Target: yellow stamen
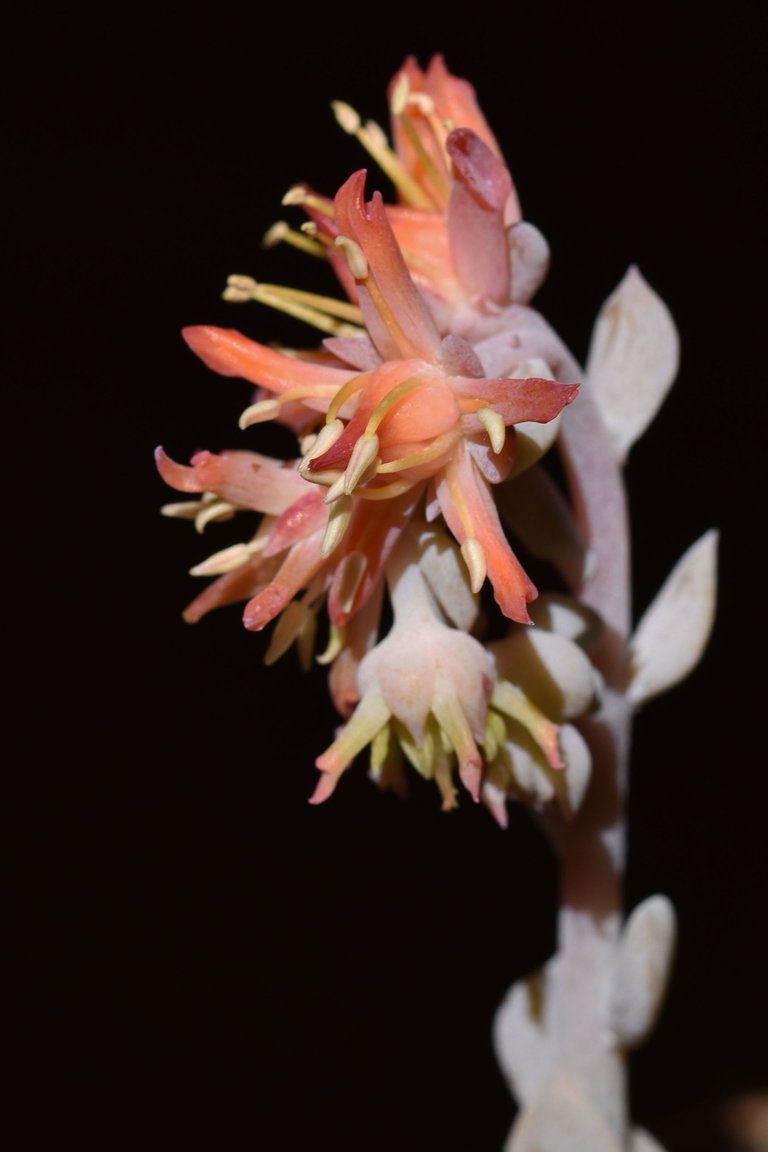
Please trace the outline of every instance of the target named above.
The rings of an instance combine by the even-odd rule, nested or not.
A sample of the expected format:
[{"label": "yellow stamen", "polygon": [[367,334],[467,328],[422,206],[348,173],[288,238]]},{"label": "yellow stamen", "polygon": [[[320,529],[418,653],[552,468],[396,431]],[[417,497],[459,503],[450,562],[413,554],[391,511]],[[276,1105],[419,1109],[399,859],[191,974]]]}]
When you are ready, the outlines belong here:
[{"label": "yellow stamen", "polygon": [[[421,138],[411,118],[406,114],[401,119],[403,128],[436,192],[430,199],[430,207],[442,208],[447,201],[450,193],[450,185],[444,173],[439,170],[434,161],[425,148]],[[445,141],[438,136],[438,143],[442,151]],[[409,103],[414,101],[415,97],[411,96]],[[430,127],[434,130],[434,124],[430,121]]]},{"label": "yellow stamen", "polygon": [[535,705],[530,700],[521,689],[507,681],[495,681],[490,700],[491,706],[523,726],[541,749],[552,768],[562,768],[563,764],[560,754],[558,736],[558,726],[554,723]]},{"label": "yellow stamen", "polygon": [[299,473],[306,478],[305,474],[313,460],[318,458],[330,449],[344,431],[345,426],[341,420],[335,419],[322,427],[318,433],[306,438],[302,443],[303,457],[299,465]]},{"label": "yellow stamen", "polygon": [[204,492],[198,499],[163,505],[160,510],[162,516],[186,519],[195,519],[201,510],[219,499],[214,493]]},{"label": "yellow stamen", "polygon": [[270,398],[255,403],[244,410],[239,419],[239,426],[242,431],[254,424],[268,421],[274,419],[280,414],[281,406],[280,399]]},{"label": "yellow stamen", "polygon": [[284,242],[311,255],[325,257],[325,247],[318,241],[312,239],[310,235],[304,234],[304,230],[298,231],[292,228],[284,221],[277,221],[264,235],[262,242],[265,247],[270,248]]},{"label": "yellow stamen", "polygon": [[392,115],[398,117],[402,115],[405,111],[407,106],[410,93],[410,83],[406,72],[401,72],[397,77],[393,88],[390,103],[390,110]]},{"label": "yellow stamen", "polygon": [[417,377],[409,377],[388,392],[374,409],[366,425],[365,435],[374,435],[382,421],[389,412],[408,395],[422,387],[422,380]]},{"label": "yellow stamen", "polygon": [[379,443],[378,436],[374,435],[366,435],[359,437],[354,446],[344,476],[344,492],[349,495],[362,483],[375,473],[378,461]]},{"label": "yellow stamen", "polygon": [[378,124],[370,120],[363,124],[359,115],[350,105],[340,101],[334,101],[331,107],[342,130],[355,137],[393,183],[403,199],[412,206],[418,208],[431,208],[431,202],[417,183],[411,176],[390,145],[386,135]]},{"label": "yellow stamen", "polygon": [[340,543],[348,527],[352,513],[353,503],[350,497],[340,495],[332,504],[321,548],[321,556],[326,559]]},{"label": "yellow stamen", "polygon": [[456,438],[455,432],[451,430],[438,437],[424,448],[394,460],[380,463],[377,469],[378,473],[386,474],[401,471],[419,466],[437,458],[449,450],[454,443]]},{"label": "yellow stamen", "polygon": [[366,280],[368,276],[368,264],[365,255],[355,240],[339,234],[335,240],[335,246],[342,249],[353,277],[357,280]]},{"label": "yellow stamen", "polygon": [[335,420],[347,400],[364,387],[368,376],[364,372],[347,381],[336,393],[328,409],[326,416],[326,422],[329,423]]},{"label": "yellow stamen", "polygon": [[334,205],[332,200],[320,197],[299,186],[293,186],[284,195],[281,202],[284,206],[303,206],[314,209],[325,215],[332,216],[334,212]]},{"label": "yellow stamen", "polygon": [[324,503],[329,505],[343,498],[346,500],[347,496],[344,485],[346,476],[342,473],[331,483],[324,498]]},{"label": "yellow stamen", "polygon": [[502,416],[490,407],[483,407],[476,413],[488,434],[493,451],[498,454],[503,450],[506,438],[506,427]]},{"label": "yellow stamen", "polygon": [[388,762],[390,750],[390,726],[386,725],[374,736],[370,746],[370,762],[369,773],[371,778],[378,782],[381,778],[383,766]]},{"label": "yellow stamen", "polygon": [[[359,336],[362,323],[362,314],[356,306],[333,298],[278,285],[258,283],[250,277],[239,275],[230,275],[223,296],[226,301],[240,303],[251,300],[265,304],[314,326],[322,331],[338,336]],[[351,324],[342,323],[343,319],[352,320]]]},{"label": "yellow stamen", "polygon": [[195,516],[195,528],[198,533],[202,534],[206,526],[213,521],[226,521],[232,519],[237,509],[235,506],[225,501],[212,500]]},{"label": "yellow stamen", "polygon": [[344,645],[346,637],[346,628],[331,624],[330,629],[327,646],[324,652],[316,657],[317,664],[326,665],[332,663],[341,651]]},{"label": "yellow stamen", "polygon": [[468,537],[461,543],[461,553],[469,572],[471,591],[476,594],[480,591],[485,580],[487,572],[485,553],[481,543],[475,537]]},{"label": "yellow stamen", "polygon": [[394,498],[404,493],[414,486],[415,481],[401,479],[393,482],[387,485],[362,487],[355,492],[355,496],[361,498],[368,500],[381,500]]},{"label": "yellow stamen", "polygon": [[344,564],[341,576],[339,599],[341,610],[346,613],[350,611],[367,569],[367,559],[363,553],[353,553]]},{"label": "yellow stamen", "polygon": [[224,574],[235,570],[250,560],[253,556],[264,548],[266,541],[266,536],[247,544],[238,543],[213,554],[204,561],[190,569],[190,574],[194,576],[212,576]]},{"label": "yellow stamen", "polygon": [[293,600],[289,603],[278,618],[264,660],[265,666],[270,666],[276,662],[300,636],[303,630],[314,623],[314,618],[302,602]]},{"label": "yellow stamen", "polygon": [[500,750],[506,744],[507,734],[505,722],[499,713],[489,709],[487,713],[483,743],[484,757],[487,763],[493,761]]}]

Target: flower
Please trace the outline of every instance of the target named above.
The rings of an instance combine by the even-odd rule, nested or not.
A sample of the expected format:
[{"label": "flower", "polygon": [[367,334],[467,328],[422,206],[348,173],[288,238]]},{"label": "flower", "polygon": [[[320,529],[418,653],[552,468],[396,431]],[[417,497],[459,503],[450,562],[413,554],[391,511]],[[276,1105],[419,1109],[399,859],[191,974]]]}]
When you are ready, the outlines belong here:
[{"label": "flower", "polygon": [[[298,469],[303,478],[326,488],[325,500],[330,507],[318,563],[337,549],[349,530],[351,538],[337,556],[337,565],[354,553],[368,572],[347,611],[332,607],[332,622],[341,623],[363,604],[381,567],[372,543],[387,540],[391,547],[404,522],[403,509],[414,511],[423,496],[428,499],[430,517],[441,512],[461,547],[476,591],[488,576],[503,612],[512,619],[529,621],[526,606],[536,593],[505,538],[488,486],[508,476],[514,457],[514,438],[506,431],[518,422],[549,422],[575,397],[578,387],[543,379],[486,379],[469,343],[456,336],[441,335],[404,262],[380,196],[364,201],[364,171],[357,172],[342,186],[335,200],[336,247],[344,253],[366,331],[333,350],[372,366],[359,373],[339,358],[332,364],[284,355],[230,331],[206,327],[185,330],[186,339],[209,366],[226,375],[242,375],[269,394],[245,411],[241,426],[278,416],[286,403],[299,404],[310,422],[323,412],[326,423],[309,443]],[[247,626],[262,627],[275,613],[259,614],[257,625],[246,609]]]},{"label": "flower", "polygon": [[[502,826],[506,825],[505,799],[520,799],[539,807],[556,797],[567,816],[577,809],[589,779],[590,759],[586,744],[570,721],[593,708],[600,685],[585,651],[567,635],[516,626],[504,640],[486,647],[466,631],[475,621],[477,609],[449,538],[429,525],[412,522],[400,537],[386,570],[394,621],[388,636],[370,648],[355,667],[358,702],[332,744],[315,762],[321,774],[311,802],[326,801],[355,757],[368,746],[371,776],[384,786],[402,789],[404,759],[439,788],[445,811],[457,805],[454,770],[475,801],[482,799]],[[559,604],[554,621],[567,631],[585,633],[583,612]],[[552,615],[551,602],[544,605],[540,618],[546,622]]]},{"label": "flower", "polygon": [[[503,823],[509,796],[543,804],[555,795],[574,802],[573,774],[584,779],[584,756],[571,720],[592,696],[587,657],[573,655],[571,639],[525,643],[530,605],[538,594],[503,531],[494,489],[529,466],[553,442],[560,416],[579,388],[553,378],[573,363],[545,322],[526,305],[545,264],[536,231],[522,221],[515,186],[469,84],[451,75],[438,55],[424,73],[410,57],[390,87],[394,150],[379,129],[340,104],[336,115],[392,175],[400,201],[387,205],[378,191],[366,201],[366,170],[355,171],[330,200],[302,185],[286,198],[303,206],[310,219],[302,234],[278,225],[282,236],[327,257],[346,293],[346,302],[231,275],[224,297],[234,302],[257,299],[307,320],[326,334],[322,346],[298,352],[269,347],[231,329],[197,325],[183,330],[187,344],[214,372],[247,380],[257,391],[239,420],[242,430],[273,419],[297,434],[299,454],[285,463],[252,451],[199,452],[184,466],[157,449],[157,467],[168,485],[195,498],[163,509],[204,525],[248,511],[261,517],[251,537],[215,553],[191,571],[215,578],[183,614],[192,622],[219,605],[244,601],[244,626],[256,632],[275,622],[265,660],[273,662],[295,641],[305,666],[313,655],[318,612],[326,605],[330,626],[327,648],[317,659],[328,666],[332,698],[345,723],[317,763],[321,773],[312,802],[325,800],[355,756],[370,745],[371,773],[385,787],[401,783],[406,760],[437,785],[446,809],[458,802],[454,776]],[[488,648],[472,631],[485,578],[514,633]],[[564,669],[566,706],[554,708],[535,671],[558,646]],[[393,627],[380,638],[385,585],[393,608]]]}]

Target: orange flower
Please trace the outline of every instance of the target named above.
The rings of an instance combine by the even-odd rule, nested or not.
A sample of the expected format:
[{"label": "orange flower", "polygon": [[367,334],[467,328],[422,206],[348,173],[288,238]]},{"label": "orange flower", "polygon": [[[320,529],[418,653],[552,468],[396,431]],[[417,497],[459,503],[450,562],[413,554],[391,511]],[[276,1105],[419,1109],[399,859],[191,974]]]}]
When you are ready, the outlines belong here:
[{"label": "orange flower", "polygon": [[[442,336],[406,266],[379,194],[364,202],[365,172],[357,172],[341,187],[334,204],[335,248],[344,255],[365,325],[360,337],[328,342],[338,355],[335,363],[283,355],[234,333],[208,327],[185,330],[186,339],[209,366],[226,375],[239,375],[259,385],[265,395],[244,413],[241,425],[277,417],[286,404],[300,404],[310,422],[324,412],[325,424],[307,447],[298,469],[303,479],[326,487],[325,502],[330,507],[317,563],[334,553],[334,567],[346,566],[354,553],[356,569],[364,572],[353,598],[332,596],[331,611],[334,623],[345,621],[368,597],[381,569],[380,548],[391,545],[402,527],[404,510],[413,511],[424,495],[431,517],[442,512],[463,553],[476,591],[488,575],[503,613],[514,620],[528,622],[526,604],[537,594],[508,545],[488,487],[509,475],[516,443],[508,431],[516,422],[550,422],[575,396],[578,388],[544,379],[487,379],[471,346],[457,335]],[[252,615],[246,610],[247,626],[262,627],[275,613]],[[358,373],[339,357],[374,366]],[[282,604],[283,598],[269,595],[270,602]]]}]

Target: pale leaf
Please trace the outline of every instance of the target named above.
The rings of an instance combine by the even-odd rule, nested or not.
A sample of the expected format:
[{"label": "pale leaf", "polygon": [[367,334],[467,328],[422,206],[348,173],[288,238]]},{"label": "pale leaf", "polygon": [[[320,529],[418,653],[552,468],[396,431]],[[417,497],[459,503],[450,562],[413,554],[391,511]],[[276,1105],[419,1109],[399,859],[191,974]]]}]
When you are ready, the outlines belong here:
[{"label": "pale leaf", "polygon": [[632,445],[643,433],[658,411],[676,375],[679,357],[677,332],[666,305],[650,287],[636,268],[632,267],[601,309],[593,331],[587,365],[587,378],[615,447],[618,459],[623,460]]},{"label": "pale leaf", "polygon": [[664,998],[673,956],[676,934],[676,920],[673,907],[666,897],[658,895],[647,899],[635,909],[629,918],[622,934],[619,944],[610,1018],[619,1043],[624,1048],[634,1047],[644,1039],[653,1027]]},{"label": "pale leaf", "polygon": [[627,695],[636,706],[675,685],[687,676],[700,660],[709,638],[714,620],[717,578],[716,567],[718,534],[716,530],[710,530],[688,549],[670,574],[654,600],[639,622],[630,644],[633,672]]},{"label": "pale leaf", "polygon": [[632,1130],[630,1138],[630,1152],[665,1152],[663,1146],[649,1133],[641,1127],[637,1127]]},{"label": "pale leaf", "polygon": [[494,1022],[494,1044],[498,1062],[518,1105],[523,1106],[534,1098],[550,1074],[554,1058],[554,1048],[551,1036],[552,986],[556,961],[551,959],[545,967],[513,985],[497,1011]]}]

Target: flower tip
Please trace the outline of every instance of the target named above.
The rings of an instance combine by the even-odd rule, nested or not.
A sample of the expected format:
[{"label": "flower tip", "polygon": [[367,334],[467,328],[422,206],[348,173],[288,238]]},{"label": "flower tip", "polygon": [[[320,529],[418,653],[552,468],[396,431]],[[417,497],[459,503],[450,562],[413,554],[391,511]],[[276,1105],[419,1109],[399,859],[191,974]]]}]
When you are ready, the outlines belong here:
[{"label": "flower tip", "polygon": [[336,785],[336,779],[331,775],[327,773],[323,773],[318,781],[314,791],[308,802],[314,806],[318,805],[326,801],[334,792]]},{"label": "flower tip", "polygon": [[460,766],[459,773],[462,782],[469,792],[472,798],[476,803],[480,801],[480,788],[482,780],[482,762],[479,756],[467,757]]}]

